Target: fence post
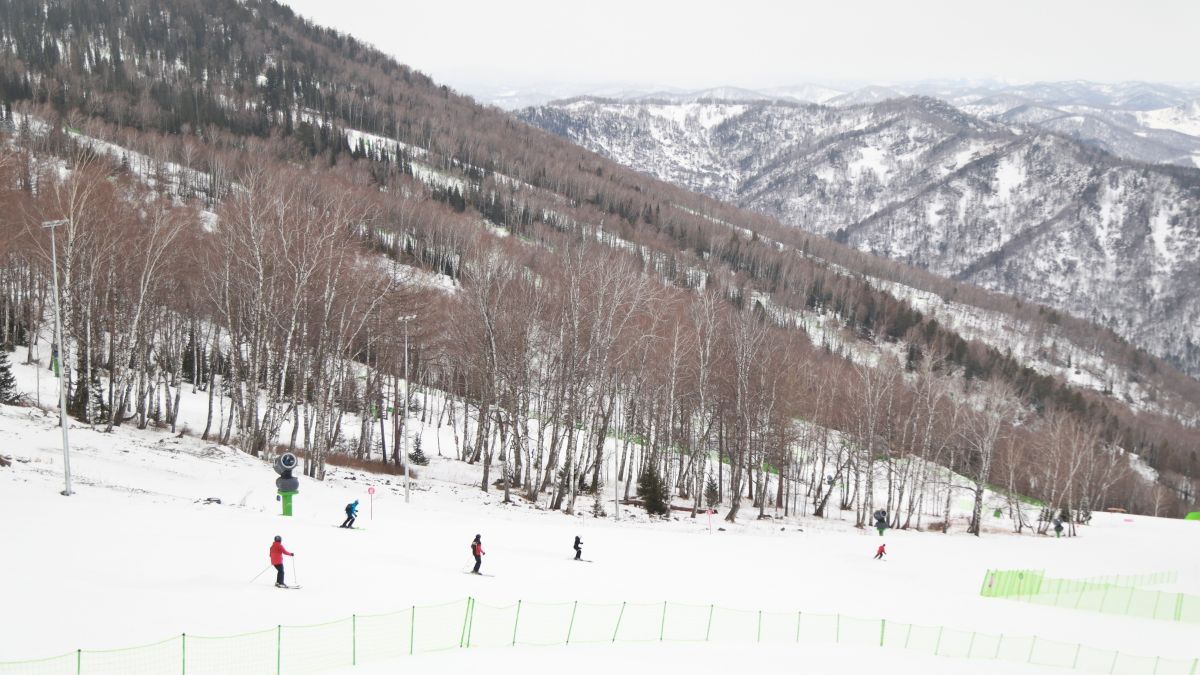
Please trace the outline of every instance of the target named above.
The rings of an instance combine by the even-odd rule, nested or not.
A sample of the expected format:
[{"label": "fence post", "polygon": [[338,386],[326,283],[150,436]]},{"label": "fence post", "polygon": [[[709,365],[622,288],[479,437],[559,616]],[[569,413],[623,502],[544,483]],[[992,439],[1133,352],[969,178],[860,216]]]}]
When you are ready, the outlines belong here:
[{"label": "fence post", "polygon": [[627,602],[622,602],[621,608],[618,617],[611,642],[615,643],[619,632],[619,628],[623,615],[624,610]]},{"label": "fence post", "polygon": [[522,600],[518,600],[516,612],[514,620],[514,625],[512,639],[512,646],[516,645],[519,622],[519,617],[522,604]]},{"label": "fence post", "polygon": [[706,642],[710,640],[711,628],[715,605],[710,604],[710,610],[707,623],[706,630],[706,635],[705,640]]},{"label": "fence post", "polygon": [[886,619],[880,619],[880,635],[879,646],[882,647],[884,646],[885,636],[886,623]]},{"label": "fence post", "polygon": [[992,570],[988,569],[985,573],[984,579],[982,585],[981,583],[980,595],[985,597],[989,595],[986,591],[988,587],[988,583],[990,579]]},{"label": "fence post", "polygon": [[1177,593],[1174,611],[1174,621],[1178,622],[1182,620],[1182,608],[1184,596],[1183,593]]},{"label": "fence post", "polygon": [[1110,672],[1109,670],[1110,675],[1115,672],[1115,668],[1120,654],[1119,650],[1115,650],[1112,662],[1110,666]]},{"label": "fence post", "polygon": [[1072,665],[1072,669],[1075,669],[1077,667],[1078,659],[1081,649],[1081,644],[1077,644],[1075,653],[1073,659]]},{"label": "fence post", "polygon": [[943,634],[944,630],[944,626],[939,626],[938,636],[936,640],[935,645],[934,656],[939,655],[940,648],[940,644]]},{"label": "fence post", "polygon": [[356,625],[356,615],[352,614],[352,665],[357,665],[357,648]]},{"label": "fence post", "polygon": [[186,635],[184,632],[181,636],[181,672],[186,675]]},{"label": "fence post", "polygon": [[282,629],[281,625],[277,624],[277,664],[276,675],[280,675],[281,671],[281,637]]},{"label": "fence post", "polygon": [[968,645],[968,649],[967,658],[971,658],[973,650],[973,646],[976,639],[977,633],[972,630],[971,638]]},{"label": "fence post", "polygon": [[468,628],[473,606],[473,598],[468,597],[464,614],[463,624],[460,633],[460,643],[459,647],[462,648],[468,644]]},{"label": "fence post", "polygon": [[664,600],[662,614],[660,624],[660,634],[659,638],[660,642],[663,641],[665,629],[665,622],[667,610],[667,605],[668,603]]},{"label": "fence post", "polygon": [[1000,633],[997,643],[993,659],[998,659],[1000,650],[1003,642],[1004,636]]},{"label": "fence post", "polygon": [[573,605],[572,612],[569,623],[565,644],[569,646],[571,637],[573,630],[573,625],[577,611],[578,601],[575,601]]},{"label": "fence post", "polygon": [[81,675],[81,649],[77,649],[76,667],[76,671],[77,675]]},{"label": "fence post", "polygon": [[800,642],[801,624],[801,620],[802,614],[799,610],[797,613],[796,638],[796,642],[798,643]]},{"label": "fence post", "polygon": [[836,614],[835,635],[835,643],[840,643],[840,613]]},{"label": "fence post", "polygon": [[762,610],[758,610],[757,625],[756,642],[761,643],[762,614],[763,614]]},{"label": "fence post", "polygon": [[1027,663],[1032,663],[1032,657],[1035,650],[1036,644],[1036,635],[1031,638],[1031,645],[1027,659]]},{"label": "fence post", "polygon": [[414,654],[415,634],[415,605],[413,605],[411,609],[410,622],[410,655]]},{"label": "fence post", "polygon": [[1193,660],[1193,664],[1190,670],[1189,675],[1197,675],[1198,671],[1198,668],[1200,668],[1200,658],[1198,658]]},{"label": "fence post", "polygon": [[1104,606],[1105,606],[1110,586],[1109,584],[1104,584],[1101,602],[1099,608],[1099,612],[1102,613],[1104,612]]}]

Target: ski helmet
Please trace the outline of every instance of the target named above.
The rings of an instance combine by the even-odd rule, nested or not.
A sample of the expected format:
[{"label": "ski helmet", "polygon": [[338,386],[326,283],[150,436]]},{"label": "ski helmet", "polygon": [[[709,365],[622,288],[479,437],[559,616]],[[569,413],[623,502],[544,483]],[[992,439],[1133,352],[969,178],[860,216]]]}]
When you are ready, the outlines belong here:
[{"label": "ski helmet", "polygon": [[277,535],[274,537],[274,541],[277,542],[281,542],[281,536]]}]

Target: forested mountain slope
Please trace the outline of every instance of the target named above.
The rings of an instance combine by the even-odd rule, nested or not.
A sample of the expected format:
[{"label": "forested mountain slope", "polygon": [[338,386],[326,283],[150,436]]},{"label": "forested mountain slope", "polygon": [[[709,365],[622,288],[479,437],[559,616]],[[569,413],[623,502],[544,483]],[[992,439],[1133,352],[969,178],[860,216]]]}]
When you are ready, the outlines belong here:
[{"label": "forested mountain slope", "polygon": [[646,173],[776,217],[786,223],[845,242],[861,250],[1063,311],[1113,329],[1126,339],[1196,375],[1200,369],[1200,241],[1200,170],[1125,162],[1069,138],[1035,128],[979,119],[932,98],[913,97],[866,105],[838,107],[770,102],[629,102],[594,99],[571,100],[522,111],[521,118]]},{"label": "forested mountain slope", "polygon": [[[968,340],[879,287],[900,280],[1007,311],[1009,306],[965,284],[948,283],[651,178],[456,94],[349,37],[308,24],[272,1],[112,0],[32,3],[0,2],[0,90],[8,133],[0,169],[3,343],[26,345],[25,359],[39,358],[30,336],[45,332],[50,277],[42,219],[67,219],[57,236],[74,415],[94,425],[173,425],[181,386],[227,392],[235,408],[224,428],[203,430],[259,456],[284,445],[305,450],[307,472],[320,477],[330,452],[396,464],[399,418],[373,419],[371,411],[406,408],[397,385],[407,363],[416,383],[455,395],[448,424],[470,415],[482,421],[463,458],[484,465],[482,481],[568,510],[603,483],[604,439],[620,428],[628,439],[620,465],[624,481],[651,474],[699,506],[704,482],[715,474],[760,509],[797,481],[816,486],[827,476],[851,477],[870,496],[876,470],[910,455],[950,466],[971,477],[979,495],[994,479],[1077,511],[1109,505],[1174,514],[1196,498],[1195,382],[1105,331],[1028,306],[1006,316],[1043,325],[1038,352],[1102,355],[1139,394],[1074,386],[981,340]],[[981,436],[971,421],[1002,420],[1004,436]],[[1130,452],[1143,456],[1157,471],[1150,479],[1132,470]],[[1064,452],[1090,468],[1085,474],[1059,472]],[[866,519],[874,496],[844,503]],[[898,479],[914,490],[930,477],[906,472]],[[414,349],[406,350],[401,320],[410,316]],[[830,492],[817,488],[814,507],[825,508]],[[742,500],[731,499],[727,518],[736,517]]]}]

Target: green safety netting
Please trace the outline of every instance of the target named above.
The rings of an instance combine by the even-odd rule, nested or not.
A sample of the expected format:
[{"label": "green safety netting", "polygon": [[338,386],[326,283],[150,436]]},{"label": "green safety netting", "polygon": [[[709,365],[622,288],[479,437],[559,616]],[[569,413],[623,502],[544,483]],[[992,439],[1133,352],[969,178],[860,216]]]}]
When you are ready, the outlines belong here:
[{"label": "green safety netting", "polygon": [[1118,575],[1075,580],[1050,578],[1041,570],[988,570],[980,591],[982,596],[1012,599],[1038,604],[1141,618],[1189,623],[1200,623],[1200,596],[1138,588],[1142,586],[1176,582],[1178,577],[1177,572],[1164,572],[1140,575]]},{"label": "green safety netting", "polygon": [[[316,625],[280,626],[262,631],[224,637],[182,635],[154,644],[119,650],[83,650],[48,659],[0,663],[0,675],[97,675],[116,674],[249,675],[311,673],[450,649],[544,645],[669,642],[726,642],[773,644],[840,644],[897,649],[938,656],[1007,661],[1123,675],[1200,675],[1199,659],[1172,659],[1133,655],[1028,636],[992,635],[970,631],[840,615],[746,610],[680,603],[554,603],[522,602],[493,606],[470,598],[440,605],[418,606],[390,614],[358,616]],[[999,597],[1019,597],[1020,593],[1042,594],[1055,581],[1034,570],[990,574],[984,589]]]}]

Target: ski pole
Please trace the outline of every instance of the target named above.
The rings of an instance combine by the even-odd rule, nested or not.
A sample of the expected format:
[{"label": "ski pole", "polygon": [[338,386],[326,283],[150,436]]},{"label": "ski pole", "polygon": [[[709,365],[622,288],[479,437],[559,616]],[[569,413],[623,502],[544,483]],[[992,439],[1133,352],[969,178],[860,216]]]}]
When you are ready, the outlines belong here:
[{"label": "ski pole", "polygon": [[299,584],[298,574],[296,570],[295,555],[291,556],[293,571],[293,577],[295,580],[296,585],[300,585]]},{"label": "ski pole", "polygon": [[252,579],[251,579],[250,583],[252,583],[258,579],[261,575],[269,569],[271,568],[271,565],[269,565],[266,567],[261,571]]}]

